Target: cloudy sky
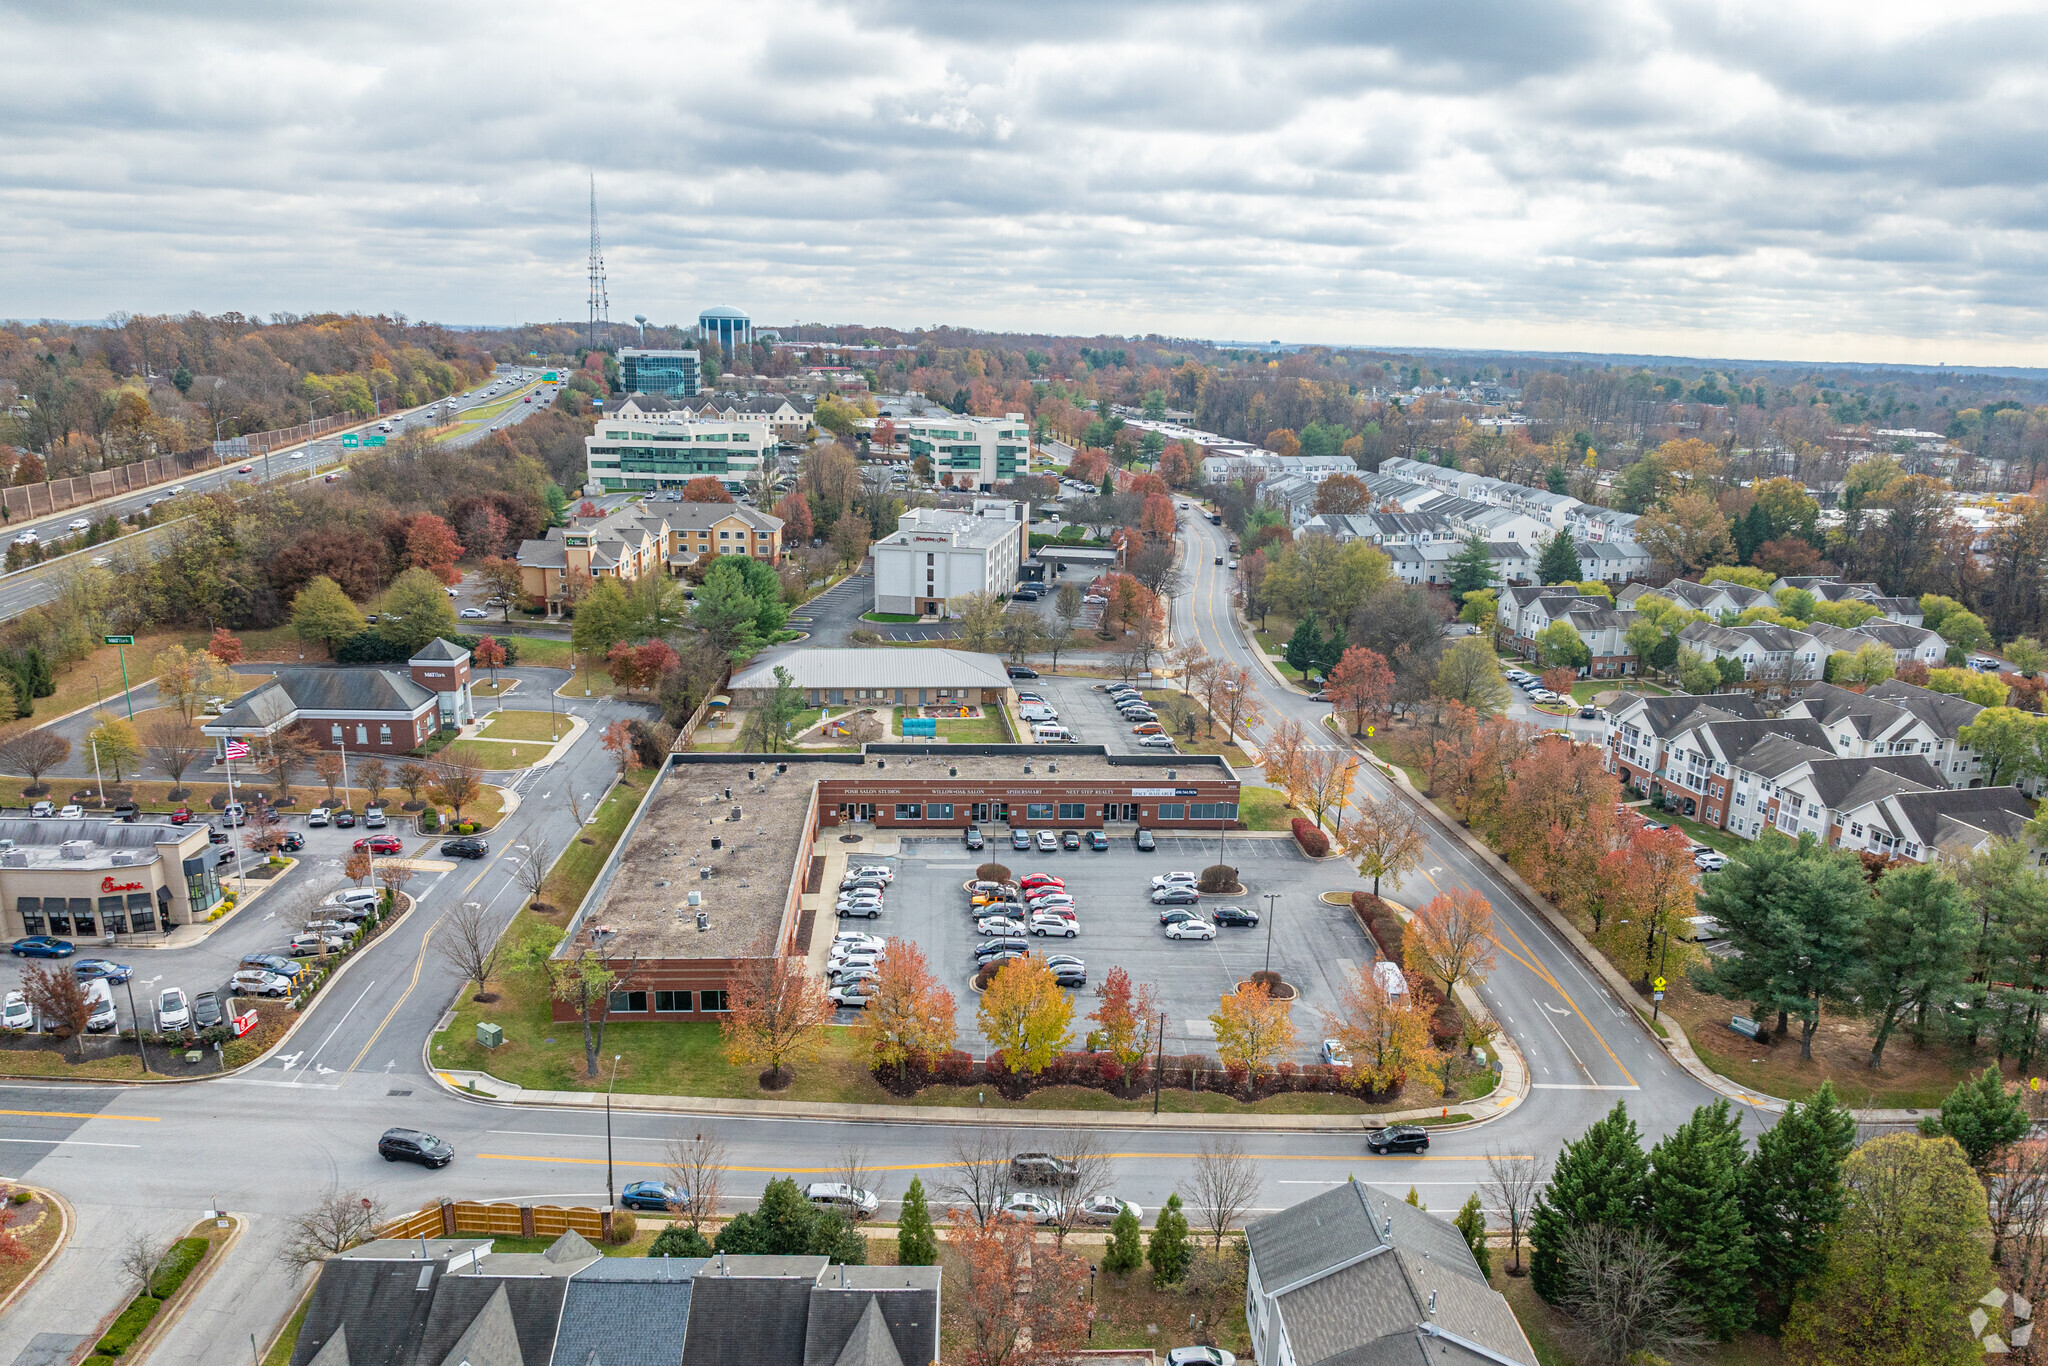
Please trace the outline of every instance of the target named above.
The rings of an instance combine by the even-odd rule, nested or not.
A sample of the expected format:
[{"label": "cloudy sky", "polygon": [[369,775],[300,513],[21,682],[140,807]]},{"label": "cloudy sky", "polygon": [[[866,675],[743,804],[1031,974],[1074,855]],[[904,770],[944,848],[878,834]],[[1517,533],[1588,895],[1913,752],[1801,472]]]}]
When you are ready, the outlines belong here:
[{"label": "cloudy sky", "polygon": [[595,173],[614,319],[690,320],[704,305],[736,304],[764,322],[833,321],[1364,343],[1993,364],[2047,364],[2048,11],[2035,4],[1420,0],[1215,4],[1137,0],[765,0],[603,4],[0,0],[0,317],[96,318],[110,312],[366,309],[468,324],[583,317],[589,176]]}]

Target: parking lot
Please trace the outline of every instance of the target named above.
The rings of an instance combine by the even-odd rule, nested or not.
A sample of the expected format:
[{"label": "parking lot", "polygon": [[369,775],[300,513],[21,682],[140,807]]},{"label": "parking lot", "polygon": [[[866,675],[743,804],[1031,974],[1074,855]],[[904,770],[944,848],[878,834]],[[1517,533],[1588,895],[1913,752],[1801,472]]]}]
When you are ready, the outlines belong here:
[{"label": "parking lot", "polygon": [[[1104,680],[1079,677],[1048,676],[1032,680],[1019,680],[1016,685],[1019,692],[1035,693],[1045,698],[1059,714],[1059,723],[1071,731],[1075,744],[1102,745],[1112,754],[1165,754],[1173,751],[1141,747],[1131,725],[1123,720],[1106,694]],[[1029,723],[1020,723],[1028,734]]]},{"label": "parking lot", "polygon": [[[955,838],[905,838],[902,857],[883,860],[897,871],[881,918],[836,923],[918,943],[938,978],[955,994],[959,1047],[981,1054],[989,1047],[978,1029],[973,952],[984,936],[977,932],[964,888],[982,858],[1003,863],[1017,876],[1043,871],[1063,878],[1078,907],[1078,937],[1032,939],[1034,947],[1047,954],[1072,954],[1087,963],[1088,983],[1074,990],[1073,1047],[1079,1048],[1092,1027],[1084,1017],[1095,1008],[1094,990],[1112,966],[1124,967],[1135,985],[1151,985],[1167,1015],[1167,1052],[1214,1052],[1214,1032],[1208,1018],[1224,995],[1266,964],[1268,927],[1220,927],[1214,941],[1168,941],[1149,898],[1152,877],[1171,870],[1199,871],[1218,860],[1216,837],[1159,836],[1155,853],[1135,850],[1130,826],[1110,829],[1110,850],[1028,854],[1010,849],[1007,827],[984,828],[990,848],[977,856]],[[1314,1061],[1323,1033],[1318,1010],[1335,1007],[1347,973],[1372,961],[1374,948],[1348,908],[1320,902],[1319,892],[1356,884],[1342,864],[1317,864],[1302,856],[1292,840],[1232,833],[1223,837],[1223,860],[1237,866],[1246,892],[1236,896],[1204,896],[1196,911],[1228,903],[1267,913],[1267,893],[1275,894],[1270,965],[1301,993],[1293,1011],[1298,1061]]]}]

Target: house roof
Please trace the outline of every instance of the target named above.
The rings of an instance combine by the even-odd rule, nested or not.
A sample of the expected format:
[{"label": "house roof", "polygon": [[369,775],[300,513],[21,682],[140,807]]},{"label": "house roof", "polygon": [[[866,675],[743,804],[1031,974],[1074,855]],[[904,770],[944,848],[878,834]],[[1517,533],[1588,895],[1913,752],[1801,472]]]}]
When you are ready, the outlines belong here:
[{"label": "house roof", "polygon": [[470,651],[442,637],[437,637],[421,648],[411,657],[411,661],[435,663],[441,662],[458,663],[470,658]]},{"label": "house roof", "polygon": [[[500,1280],[481,1311],[477,1313],[450,1349],[440,1359],[427,1358],[421,1366],[527,1366],[528,1361],[545,1362],[547,1357],[529,1358],[521,1350],[520,1335],[510,1305],[508,1282]],[[552,1349],[552,1333],[541,1346]]]},{"label": "house roof", "polygon": [[1640,724],[1659,737],[1667,737],[1702,720],[1743,719],[1762,719],[1763,713],[1755,697],[1748,693],[1722,693],[1699,695],[1677,694],[1665,696],[1650,696],[1624,692],[1610,708],[1610,712],[1618,717],[1624,708],[1641,704]]},{"label": "house roof", "polygon": [[1864,697],[1878,700],[1909,711],[1946,739],[1955,740],[1963,727],[1973,724],[1983,707],[1958,695],[1938,692],[1893,679],[1871,687]]},{"label": "house roof", "polygon": [[[565,1297],[566,1279],[552,1277],[498,1276],[487,1274],[448,1274],[435,1285],[430,1312],[418,1337],[414,1366],[459,1366],[461,1358],[450,1356],[488,1309],[494,1317],[486,1341],[494,1346],[507,1336],[516,1343],[520,1357],[495,1356],[474,1362],[472,1366],[538,1366],[550,1360],[556,1326]],[[510,1317],[510,1335],[496,1320],[500,1314]],[[503,1295],[503,1309],[494,1308],[491,1301]]]},{"label": "house roof", "polygon": [[781,1275],[736,1276],[711,1274],[715,1263],[702,1268],[693,1285],[681,1366],[803,1366],[809,1303],[816,1277]]},{"label": "house roof", "polygon": [[1916,651],[1929,641],[1939,639],[1938,634],[1924,628],[1884,619],[1873,619],[1854,629],[1860,633],[1882,642],[1897,650],[1903,649]]},{"label": "house roof", "polygon": [[1262,1290],[1272,1298],[1299,1366],[1375,1366],[1379,1363],[1424,1363],[1466,1359],[1448,1354],[1453,1343],[1437,1334],[1442,1331],[1481,1347],[1497,1361],[1533,1363],[1537,1360],[1505,1300],[1487,1285],[1461,1235],[1444,1221],[1353,1181],[1247,1226],[1246,1236]]},{"label": "house roof", "polygon": [[522,540],[515,556],[516,562],[523,567],[566,569],[566,545],[559,535],[559,529],[553,529],[547,538]]},{"label": "house roof", "polygon": [[1916,755],[1889,755],[1864,757],[1836,758],[1813,762],[1809,781],[1827,810],[1844,811],[1900,793],[1918,791],[1949,791],[1940,774],[1924,759]]},{"label": "house roof", "polygon": [[[939,1268],[829,1268],[810,1294],[803,1361],[806,1366],[917,1366],[939,1359]],[[911,1270],[932,1273],[924,1277],[857,1277],[860,1271],[892,1272]],[[892,1279],[897,1283],[885,1288],[862,1286],[859,1280]],[[848,1284],[842,1289],[839,1283],[842,1275]]]},{"label": "house roof", "polygon": [[1991,838],[2022,839],[2026,825],[2034,818],[2031,805],[2018,789],[2010,786],[1897,794],[1886,803],[1910,828],[1897,832],[1934,849],[1972,848]]},{"label": "house roof", "polygon": [[602,1366],[676,1366],[683,1356],[694,1274],[704,1259],[605,1258],[578,1273],[569,1282],[552,1358],[560,1366],[587,1366],[594,1352]]},{"label": "house roof", "polygon": [[1711,738],[1715,752],[1732,766],[1755,769],[1748,759],[1758,749],[1774,739],[1809,747],[1821,758],[1832,757],[1832,745],[1827,732],[1818,722],[1810,718],[1779,717],[1765,720],[1712,720],[1698,729]]},{"label": "house roof", "polygon": [[675,530],[709,529],[726,520],[737,519],[756,531],[776,531],[783,526],[782,520],[742,504],[734,503],[703,503],[683,502],[678,504],[667,504],[665,516],[668,525]]},{"label": "house roof", "polygon": [[1834,759],[1832,748],[1818,746],[1783,735],[1772,735],[1764,738],[1751,745],[1740,761],[1742,767],[1766,779],[1774,780],[1799,767]]},{"label": "house roof", "polygon": [[200,728],[211,735],[275,729],[306,712],[328,712],[367,716],[382,715],[410,718],[434,703],[436,694],[418,684],[402,671],[374,668],[337,668],[314,670],[280,670],[271,681],[249,692]]},{"label": "house roof", "polygon": [[762,652],[730,680],[729,690],[774,688],[774,668],[785,668],[797,688],[875,689],[882,688],[1007,688],[1011,686],[1003,661],[998,656],[947,649],[894,650],[887,647],[831,649],[798,646]]}]

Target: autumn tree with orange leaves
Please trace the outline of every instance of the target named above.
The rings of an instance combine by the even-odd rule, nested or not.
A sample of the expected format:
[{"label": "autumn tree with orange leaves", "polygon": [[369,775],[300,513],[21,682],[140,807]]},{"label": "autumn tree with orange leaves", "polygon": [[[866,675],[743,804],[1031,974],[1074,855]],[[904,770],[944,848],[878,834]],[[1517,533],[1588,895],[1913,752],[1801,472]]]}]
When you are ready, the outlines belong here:
[{"label": "autumn tree with orange leaves", "polygon": [[1335,814],[1327,824],[1340,828],[1360,767],[1360,761],[1354,753],[1329,747],[1310,747],[1303,750],[1297,763],[1300,798],[1296,804],[1304,807],[1318,824],[1326,824],[1325,818]]},{"label": "autumn tree with orange leaves", "polygon": [[957,1292],[967,1339],[957,1355],[966,1366],[1063,1366],[1086,1339],[1089,1326],[1085,1296],[1089,1274],[1086,1262],[1079,1256],[1035,1244],[1035,1228],[1012,1215],[999,1212],[981,1222],[956,1217],[947,1242],[964,1265],[964,1283]]},{"label": "autumn tree with orange leaves", "polygon": [[1119,966],[1111,968],[1096,990],[1097,1008],[1086,1017],[1095,1023],[1098,1049],[1111,1054],[1128,1072],[1149,1057],[1157,1040],[1156,1031],[1161,1010],[1154,988],[1149,983],[1134,987],[1126,970]]},{"label": "autumn tree with orange leaves", "polygon": [[1356,864],[1362,877],[1372,878],[1372,894],[1379,897],[1382,878],[1398,883],[1408,873],[1420,865],[1428,846],[1422,828],[1410,808],[1396,796],[1382,799],[1367,796],[1360,799],[1358,816],[1340,825],[1338,843],[1344,854]]},{"label": "autumn tree with orange leaves", "polygon": [[1177,521],[1173,502],[1170,496],[1160,493],[1145,496],[1137,526],[1146,537],[1156,541],[1171,541],[1177,529]]},{"label": "autumn tree with orange leaves", "polygon": [[876,1070],[898,1071],[918,1066],[952,1049],[955,1039],[955,999],[932,971],[920,947],[911,940],[892,938],[887,941],[862,1025],[870,1041]]},{"label": "autumn tree with orange leaves", "polygon": [[1551,842],[1555,829],[1568,829],[1587,819],[1594,808],[1611,809],[1620,796],[1618,781],[1604,766],[1604,751],[1596,746],[1576,744],[1564,736],[1538,736],[1513,761],[1500,804],[1489,814],[1488,823],[1505,855],[1519,866],[1524,859],[1537,855]]},{"label": "autumn tree with orange leaves", "polygon": [[1492,942],[1493,918],[1490,904],[1475,889],[1457,888],[1438,895],[1417,909],[1404,934],[1404,954],[1410,966],[1435,981],[1448,1001],[1459,982],[1469,982],[1476,986],[1479,979],[1492,971],[1496,961]]},{"label": "autumn tree with orange leaves", "polygon": [[1301,806],[1302,757],[1308,747],[1308,737],[1304,726],[1291,719],[1282,719],[1270,729],[1261,747],[1261,768],[1267,783],[1281,791],[1291,806]]},{"label": "autumn tree with orange leaves", "polygon": [[1349,713],[1352,721],[1352,735],[1362,735],[1368,717],[1385,714],[1391,702],[1395,680],[1391,669],[1383,655],[1369,648],[1354,646],[1346,649],[1326,680],[1325,687],[1338,713]]},{"label": "autumn tree with orange leaves", "polygon": [[719,1020],[725,1055],[731,1064],[764,1066],[761,1084],[769,1090],[781,1089],[793,1079],[792,1065],[811,1056],[822,1041],[822,1031],[836,1013],[823,982],[811,974],[804,959],[772,953],[766,956],[742,959],[728,980],[728,1012]]},{"label": "autumn tree with orange leaves", "polygon": [[1247,668],[1236,665],[1221,665],[1218,670],[1219,687],[1211,711],[1212,720],[1221,720],[1231,734],[1243,737],[1254,727],[1262,726],[1265,721],[1264,711],[1252,690],[1252,676]]},{"label": "autumn tree with orange leaves", "polygon": [[1226,1065],[1255,1073],[1262,1067],[1293,1052],[1297,1041],[1288,1001],[1276,999],[1264,983],[1250,983],[1221,998],[1219,1010],[1207,1018],[1214,1027],[1219,1057]]},{"label": "autumn tree with orange leaves", "polygon": [[1431,1041],[1428,1016],[1419,1005],[1414,991],[1391,992],[1369,963],[1346,973],[1337,1011],[1323,1011],[1324,1029],[1348,1051],[1358,1080],[1372,1091],[1386,1093],[1400,1089],[1411,1071],[1427,1071],[1438,1059]]},{"label": "autumn tree with orange leaves", "polygon": [[1646,982],[1662,968],[1666,976],[1675,967],[1681,971],[1690,954],[1689,944],[1672,945],[1668,942],[1679,918],[1690,914],[1696,898],[1691,838],[1675,827],[1653,832],[1637,823],[1620,846],[1603,860],[1608,916],[1593,938],[1617,969],[1633,981]]}]

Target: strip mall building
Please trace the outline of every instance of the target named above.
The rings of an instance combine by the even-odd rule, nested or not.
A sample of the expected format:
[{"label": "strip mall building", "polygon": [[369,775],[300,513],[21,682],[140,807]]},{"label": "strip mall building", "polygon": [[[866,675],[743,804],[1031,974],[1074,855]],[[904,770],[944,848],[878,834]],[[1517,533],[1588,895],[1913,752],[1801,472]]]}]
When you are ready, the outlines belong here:
[{"label": "strip mall building", "polygon": [[[1165,833],[1237,829],[1240,780],[1225,760],[1215,756],[1107,754],[1101,747],[967,746],[873,745],[858,754],[674,754],[651,788],[572,921],[556,956],[600,955],[619,976],[609,1015],[626,1020],[711,1020],[727,1010],[731,978],[750,962],[807,951],[811,934],[832,930],[804,922],[803,896],[822,831],[873,829],[952,836],[969,824],[1027,829],[1149,828]],[[555,1019],[577,1018],[569,1004],[556,1002]]]}]

